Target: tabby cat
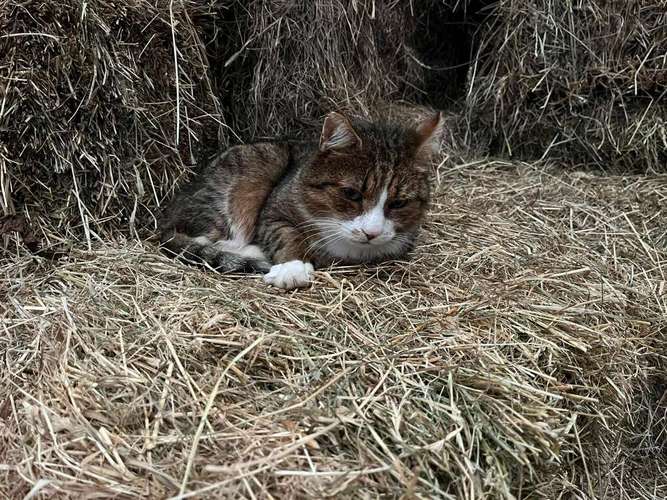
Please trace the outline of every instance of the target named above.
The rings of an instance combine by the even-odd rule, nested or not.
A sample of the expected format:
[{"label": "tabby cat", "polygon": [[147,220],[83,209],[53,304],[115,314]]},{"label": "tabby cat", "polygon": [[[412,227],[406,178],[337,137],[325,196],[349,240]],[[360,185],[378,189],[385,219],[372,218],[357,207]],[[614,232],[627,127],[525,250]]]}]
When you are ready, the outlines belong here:
[{"label": "tabby cat", "polygon": [[218,157],[207,171],[179,193],[165,212],[160,225],[162,246],[168,253],[188,260],[207,264],[220,271],[265,271],[264,282],[287,290],[306,286],[312,281],[314,268],[339,263],[347,264],[373,262],[400,257],[412,248],[429,201],[431,156],[438,149],[442,126],[442,117],[438,112],[424,119],[414,128],[349,120],[341,114],[333,112],[325,118],[319,142],[264,142],[232,147]]}]

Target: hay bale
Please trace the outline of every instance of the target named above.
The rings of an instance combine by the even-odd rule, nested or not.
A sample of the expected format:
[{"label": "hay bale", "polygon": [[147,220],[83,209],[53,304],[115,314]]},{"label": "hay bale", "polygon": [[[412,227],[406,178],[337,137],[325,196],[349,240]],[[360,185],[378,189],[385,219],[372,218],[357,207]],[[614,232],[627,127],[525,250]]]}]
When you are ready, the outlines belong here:
[{"label": "hay bale", "polygon": [[411,60],[405,48],[411,29],[404,24],[412,19],[401,5],[370,2],[285,2],[254,0],[237,4],[231,16],[237,25],[233,31],[241,35],[232,43],[240,48],[221,63],[223,94],[231,96],[228,105],[238,130],[246,137],[281,135],[286,132],[299,134],[310,130],[327,110],[352,110],[369,115],[372,103],[414,95],[407,82],[418,81],[420,70]]},{"label": "hay bale", "polygon": [[494,136],[493,152],[530,158],[551,157],[572,164],[592,163],[607,168],[615,166],[628,169],[664,171],[667,166],[667,62],[664,55],[667,51],[667,3],[663,0],[603,0],[588,2],[564,2],[541,0],[504,0],[498,3],[479,34],[478,60],[472,69],[467,111],[473,130],[490,130]]},{"label": "hay bale", "polygon": [[208,77],[208,63],[200,35],[215,14],[202,2],[129,1],[109,2],[102,1],[18,2],[7,0],[0,3],[0,173],[2,180],[2,209],[4,213],[24,213],[65,235],[73,225],[83,229],[90,240],[107,220],[126,231],[136,218],[145,218],[196,157],[206,130],[217,140],[221,138],[219,105]]},{"label": "hay bale", "polygon": [[667,338],[665,282],[666,243],[664,223],[655,216],[666,182],[656,177],[571,174],[556,166],[480,162],[455,169],[442,168],[430,220],[411,262],[319,271],[314,288],[290,294],[267,289],[258,278],[223,276],[173,262],[142,243],[119,240],[74,252],[56,265],[23,253],[0,263],[0,353],[0,498],[23,498],[34,488],[46,496],[172,497],[182,490],[198,497],[351,498],[559,498],[664,498],[667,494],[664,434]]},{"label": "hay bale", "polygon": [[[304,133],[319,125],[322,115],[331,110],[342,110],[368,117],[377,116],[376,107],[402,99],[415,104],[445,107],[465,92],[466,64],[470,57],[471,37],[465,4],[426,0],[410,2],[380,2],[370,1],[330,2],[326,1],[294,2],[254,0],[239,3],[225,15],[224,31],[232,38],[220,38],[214,68],[220,83],[225,106],[237,132],[244,138]],[[224,47],[240,47],[231,54]]]}]

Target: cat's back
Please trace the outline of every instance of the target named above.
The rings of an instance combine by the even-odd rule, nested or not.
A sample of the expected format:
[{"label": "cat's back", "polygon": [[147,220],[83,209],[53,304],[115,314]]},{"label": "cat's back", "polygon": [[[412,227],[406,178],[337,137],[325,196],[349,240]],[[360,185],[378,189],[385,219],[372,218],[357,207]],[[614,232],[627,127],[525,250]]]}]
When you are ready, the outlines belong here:
[{"label": "cat's back", "polygon": [[288,139],[275,139],[235,146],[231,147],[219,156],[211,172],[211,179],[219,186],[226,186],[230,191],[230,195],[242,196],[245,192],[249,198],[261,193],[264,198],[282,181],[286,181],[302,167],[317,150],[317,144],[310,141],[303,141]]},{"label": "cat's back", "polygon": [[212,179],[220,198],[219,209],[224,212],[233,228],[232,232],[240,235],[247,240],[251,239],[260,213],[266,201],[273,191],[290,173],[296,169],[299,162],[295,157],[302,154],[299,146],[289,141],[275,140],[241,145],[230,148],[219,157],[212,173]]},{"label": "cat's back", "polygon": [[263,204],[290,167],[293,147],[288,141],[265,141],[232,146],[213,159],[188,183],[180,187],[176,194],[162,214],[160,225],[163,231],[173,229],[190,234],[206,233],[203,228],[217,227],[223,235],[230,235],[229,222],[235,219],[245,234],[250,231]]},{"label": "cat's back", "polygon": [[217,156],[208,166],[204,173],[210,180],[223,183],[234,181],[236,177],[256,178],[269,176],[273,177],[274,172],[281,171],[289,161],[290,155],[290,147],[288,143],[282,142],[259,142],[232,146]]}]

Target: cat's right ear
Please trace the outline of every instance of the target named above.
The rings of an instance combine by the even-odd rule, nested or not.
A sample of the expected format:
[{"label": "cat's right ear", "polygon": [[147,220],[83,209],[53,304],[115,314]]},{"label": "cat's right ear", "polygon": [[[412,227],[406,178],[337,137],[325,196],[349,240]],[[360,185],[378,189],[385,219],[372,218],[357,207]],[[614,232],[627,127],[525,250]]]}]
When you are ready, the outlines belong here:
[{"label": "cat's right ear", "polygon": [[335,112],[331,112],[327,116],[324,122],[320,139],[320,152],[330,151],[334,151],[346,149],[356,146],[361,147],[361,140],[353,128],[349,120],[344,116]]},{"label": "cat's right ear", "polygon": [[436,112],[421,120],[415,130],[417,138],[417,152],[427,158],[435,154],[439,151],[441,138],[443,133],[444,123],[444,118],[442,112]]}]

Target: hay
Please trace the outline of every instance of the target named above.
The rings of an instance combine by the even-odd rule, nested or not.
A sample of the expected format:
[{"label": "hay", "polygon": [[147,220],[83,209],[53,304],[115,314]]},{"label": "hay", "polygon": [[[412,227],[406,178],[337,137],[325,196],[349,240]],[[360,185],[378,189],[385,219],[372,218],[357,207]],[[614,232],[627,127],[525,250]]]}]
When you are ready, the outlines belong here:
[{"label": "hay", "polygon": [[228,105],[237,130],[245,137],[272,136],[288,133],[297,134],[311,130],[328,110],[348,110],[368,116],[377,102],[414,97],[422,70],[410,57],[406,48],[414,19],[399,2],[386,3],[364,2],[269,2],[257,0],[240,3],[228,17],[234,20],[234,28],[226,30],[241,34],[235,44],[241,48],[218,63],[222,65],[222,95],[229,96]]},{"label": "hay", "polygon": [[288,498],[308,496],[454,498],[555,498],[560,494],[577,498],[660,498],[667,494],[665,451],[667,322],[666,278],[667,238],[662,216],[667,185],[664,178],[565,173],[556,166],[479,162],[454,168],[442,167],[431,218],[414,259],[407,263],[323,271],[312,290],[285,294],[266,288],[258,278],[225,277],[169,261],[149,246],[120,240],[88,250],[76,250],[56,264],[21,252],[0,267],[3,369],[0,379],[0,492],[17,499],[36,488],[41,494],[163,497],[179,494]]},{"label": "hay", "polygon": [[19,213],[32,217],[34,223],[58,227],[61,233],[69,234],[71,226],[90,241],[110,222],[117,228],[132,231],[138,218],[144,225],[162,198],[193,162],[206,130],[214,139],[223,138],[218,100],[212,93],[206,56],[199,33],[211,22],[213,15],[202,2],[151,2],[144,0],[129,2],[16,2],[0,1],[0,201],[4,214]]},{"label": "hay", "polygon": [[572,164],[595,164],[607,169],[617,168],[638,171],[665,171],[667,164],[667,73],[667,3],[663,0],[603,0],[587,2],[568,2],[544,0],[503,0],[496,6],[479,31],[478,59],[472,68],[466,109],[474,131],[489,129],[493,136],[492,150],[497,153],[529,158],[554,158]]},{"label": "hay", "polygon": [[[662,498],[667,496],[667,294],[666,182],[664,176],[610,175],[570,166],[579,162],[647,170],[664,168],[664,42],[660,3],[593,2],[585,7],[511,0],[485,11],[485,2],[283,2],[105,1],[47,3],[0,0],[0,236],[0,497],[151,497],[190,495],[302,498],[306,496],[454,498]],[[389,114],[407,120],[422,111],[413,104],[444,104],[461,95],[468,55],[478,47],[466,101],[452,105],[432,213],[414,258],[408,262],[320,271],[313,290],[285,294],[266,288],[258,278],[223,276],[180,265],[160,255],[151,243],[134,238],[150,232],[153,214],[166,196],[210,150],[254,136],[310,133],[322,114],[334,107],[363,115]],[[559,158],[559,162],[514,163],[479,159],[478,152],[490,146],[493,153]],[[621,16],[612,34],[605,23],[614,8]],[[597,68],[588,47],[607,65]],[[477,38],[452,42],[475,31]],[[450,31],[448,21],[465,23]]]},{"label": "hay", "polygon": [[[473,54],[475,22],[482,20],[477,12],[484,2],[479,0],[464,2],[444,2],[439,0],[322,2],[290,2],[254,0],[238,3],[224,15],[223,27],[228,36],[220,36],[209,52],[233,129],[244,139],[309,133],[320,125],[322,116],[331,110],[341,110],[364,117],[378,117],[378,108],[400,101],[442,108],[456,108],[466,89],[467,68]],[[228,46],[240,47],[230,54]]]}]

